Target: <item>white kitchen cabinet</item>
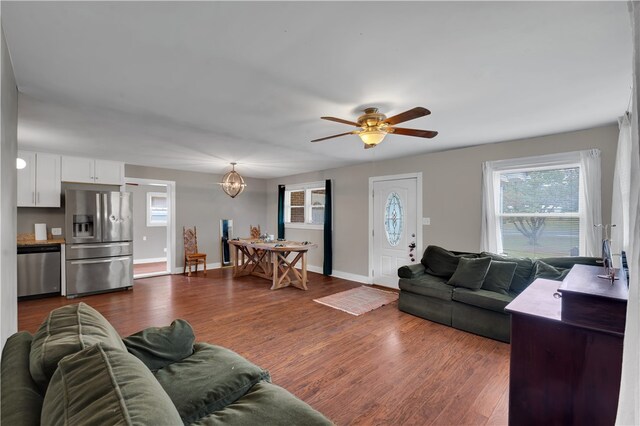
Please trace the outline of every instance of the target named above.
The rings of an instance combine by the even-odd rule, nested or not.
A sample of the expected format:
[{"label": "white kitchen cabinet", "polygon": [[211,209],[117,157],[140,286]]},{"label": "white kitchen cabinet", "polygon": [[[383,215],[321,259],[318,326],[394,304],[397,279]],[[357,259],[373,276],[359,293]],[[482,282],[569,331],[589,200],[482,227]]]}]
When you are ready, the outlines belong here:
[{"label": "white kitchen cabinet", "polygon": [[104,160],[95,160],[95,175],[94,173],[95,182],[100,184],[123,185],[124,183],[124,163]]},{"label": "white kitchen cabinet", "polygon": [[124,163],[113,161],[103,160],[99,160],[88,158],[62,156],[62,181],[67,182],[92,183],[101,184],[120,185],[124,184]]},{"label": "white kitchen cabinet", "polygon": [[18,151],[18,157],[26,161],[26,167],[18,171],[17,181],[18,186],[17,191],[17,203],[18,207],[60,207],[61,189],[61,157],[57,155],[24,151]]},{"label": "white kitchen cabinet", "polygon": [[94,183],[94,177],[95,159],[76,157],[62,156],[62,181],[67,182]]}]

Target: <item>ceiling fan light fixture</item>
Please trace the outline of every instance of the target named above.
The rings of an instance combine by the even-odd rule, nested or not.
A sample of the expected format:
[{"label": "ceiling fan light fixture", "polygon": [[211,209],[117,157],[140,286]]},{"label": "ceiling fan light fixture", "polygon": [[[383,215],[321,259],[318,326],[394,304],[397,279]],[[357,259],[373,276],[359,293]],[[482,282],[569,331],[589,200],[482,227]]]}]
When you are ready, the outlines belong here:
[{"label": "ceiling fan light fixture", "polygon": [[227,173],[223,176],[222,180],[219,184],[224,192],[232,198],[234,198],[243,192],[246,186],[244,180],[240,174],[235,171],[235,165],[238,163],[232,162],[232,170]]},{"label": "ceiling fan light fixture", "polygon": [[358,134],[361,139],[365,145],[373,146],[377,145],[382,142],[387,134],[385,130],[375,129],[367,129],[360,132]]}]

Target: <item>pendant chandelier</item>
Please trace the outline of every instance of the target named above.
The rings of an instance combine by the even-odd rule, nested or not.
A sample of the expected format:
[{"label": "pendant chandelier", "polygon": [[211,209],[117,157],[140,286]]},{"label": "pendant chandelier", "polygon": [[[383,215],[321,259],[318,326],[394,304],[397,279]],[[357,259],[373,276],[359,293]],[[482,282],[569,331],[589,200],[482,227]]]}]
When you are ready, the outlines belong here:
[{"label": "pendant chandelier", "polygon": [[220,184],[224,192],[232,198],[234,198],[243,192],[246,186],[244,180],[240,174],[235,171],[235,165],[238,163],[232,162],[232,170],[224,175]]}]

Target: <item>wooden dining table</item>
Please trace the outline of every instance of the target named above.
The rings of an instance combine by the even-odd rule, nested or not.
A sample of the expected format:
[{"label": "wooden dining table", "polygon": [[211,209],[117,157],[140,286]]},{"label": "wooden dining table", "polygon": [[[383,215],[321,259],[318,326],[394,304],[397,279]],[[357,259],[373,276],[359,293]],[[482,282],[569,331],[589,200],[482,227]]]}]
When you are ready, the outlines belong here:
[{"label": "wooden dining table", "polygon": [[[283,241],[266,242],[259,239],[232,239],[227,242],[234,247],[233,254],[233,277],[251,275],[261,277],[272,281],[271,290],[292,286],[307,291],[307,253],[310,249],[317,248],[317,244],[307,242]],[[298,262],[300,266],[298,270],[297,266]]]}]

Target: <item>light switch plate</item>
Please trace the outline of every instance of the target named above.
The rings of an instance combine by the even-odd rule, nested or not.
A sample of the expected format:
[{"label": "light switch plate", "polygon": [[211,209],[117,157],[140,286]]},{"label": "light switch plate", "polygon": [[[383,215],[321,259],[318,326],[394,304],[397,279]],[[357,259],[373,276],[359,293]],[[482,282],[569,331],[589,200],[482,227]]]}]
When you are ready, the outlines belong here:
[{"label": "light switch plate", "polygon": [[55,236],[61,236],[62,234],[62,228],[51,228],[51,234]]},{"label": "light switch plate", "polygon": [[430,218],[428,217],[423,217],[422,221],[422,225],[430,225]]}]

